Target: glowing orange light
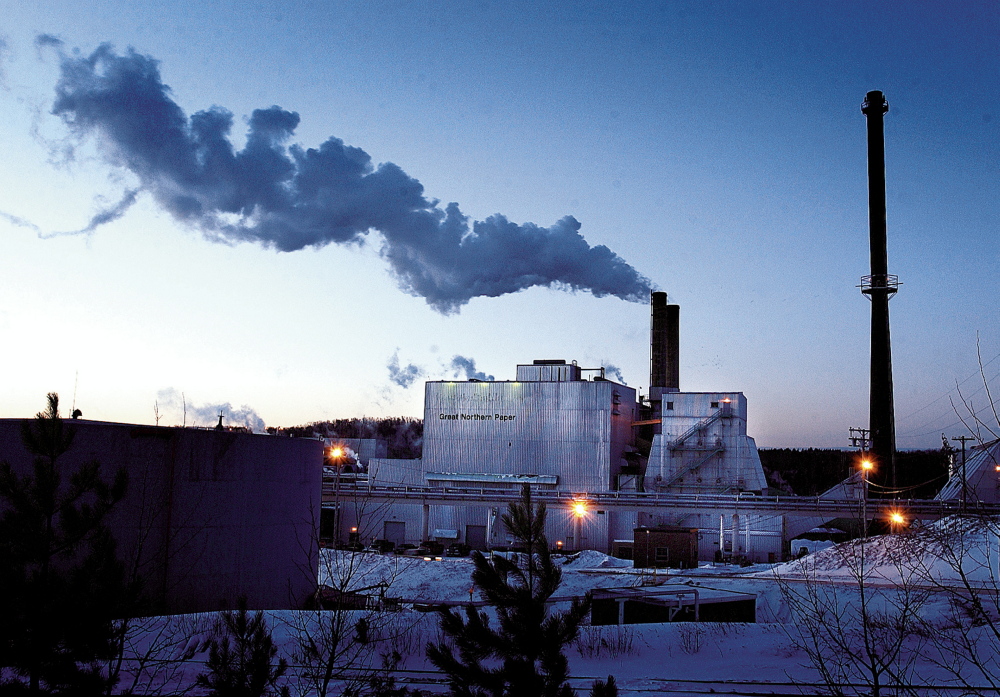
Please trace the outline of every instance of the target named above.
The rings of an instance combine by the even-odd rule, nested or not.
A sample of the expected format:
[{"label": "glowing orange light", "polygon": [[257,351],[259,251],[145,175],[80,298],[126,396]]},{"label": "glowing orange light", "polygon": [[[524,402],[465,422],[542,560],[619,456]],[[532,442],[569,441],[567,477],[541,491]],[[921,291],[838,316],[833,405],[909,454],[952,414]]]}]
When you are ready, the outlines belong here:
[{"label": "glowing orange light", "polygon": [[336,448],[332,448],[330,452],[331,457],[335,458],[339,458],[343,456],[343,449],[338,447]]},{"label": "glowing orange light", "polygon": [[722,400],[723,403],[731,403],[731,399],[727,397]]},{"label": "glowing orange light", "polygon": [[873,470],[874,466],[872,462],[868,460],[864,460],[861,462],[861,466],[863,470],[868,471]]},{"label": "glowing orange light", "polygon": [[586,515],[587,511],[587,507],[586,502],[581,501],[577,501],[572,505],[572,509],[573,513],[576,517],[582,517]]},{"label": "glowing orange light", "polygon": [[351,527],[350,531],[353,533],[356,533],[358,530],[358,528],[356,527]]},{"label": "glowing orange light", "polygon": [[902,514],[898,512],[891,512],[889,517],[892,523],[896,525],[905,524],[906,520]]}]

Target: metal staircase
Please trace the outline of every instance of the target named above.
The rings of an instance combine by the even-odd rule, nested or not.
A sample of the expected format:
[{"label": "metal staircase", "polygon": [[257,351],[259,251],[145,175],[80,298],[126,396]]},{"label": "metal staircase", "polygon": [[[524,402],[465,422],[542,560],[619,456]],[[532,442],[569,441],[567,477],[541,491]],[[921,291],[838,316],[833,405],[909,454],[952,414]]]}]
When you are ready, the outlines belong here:
[{"label": "metal staircase", "polygon": [[678,450],[692,450],[700,448],[692,448],[684,446],[685,442],[695,435],[702,433],[711,425],[717,421],[724,418],[733,418],[731,406],[725,405],[713,414],[694,425],[678,437],[668,443],[668,449],[672,452]]},{"label": "metal staircase", "polygon": [[[698,469],[711,459],[724,453],[726,449],[721,439],[716,439],[714,443],[707,445],[702,442],[702,436],[709,426],[722,419],[733,418],[732,408],[726,403],[713,414],[697,423],[668,444],[667,448],[672,453],[679,451],[702,451],[704,455],[685,465],[668,479],[657,482],[657,488],[662,489],[668,488],[688,474]],[[699,438],[699,444],[689,447],[686,442],[697,435]]]}]

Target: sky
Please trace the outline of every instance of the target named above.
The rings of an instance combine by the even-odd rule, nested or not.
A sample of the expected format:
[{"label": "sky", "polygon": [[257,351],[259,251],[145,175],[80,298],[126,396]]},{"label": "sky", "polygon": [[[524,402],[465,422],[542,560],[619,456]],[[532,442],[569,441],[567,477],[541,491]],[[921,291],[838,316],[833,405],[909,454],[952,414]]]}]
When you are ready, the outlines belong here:
[{"label": "sky", "polygon": [[681,389],[745,392],[751,433],[761,447],[843,447],[849,426],[867,426],[869,305],[856,286],[868,271],[866,133],[860,105],[867,91],[883,90],[891,108],[885,119],[889,269],[904,284],[891,304],[897,439],[899,448],[938,447],[942,437],[968,434],[960,418],[988,407],[977,352],[988,381],[1000,374],[996,237],[1000,159],[1000,10],[993,3],[591,2],[195,2],[0,0],[0,417],[26,417],[41,409],[50,390],[94,420],[210,426],[221,407],[231,422],[282,427],[345,416],[422,416],[424,379],[514,378],[516,364],[554,357],[602,367],[645,394],[648,383],[648,291],[663,290],[681,306]]}]

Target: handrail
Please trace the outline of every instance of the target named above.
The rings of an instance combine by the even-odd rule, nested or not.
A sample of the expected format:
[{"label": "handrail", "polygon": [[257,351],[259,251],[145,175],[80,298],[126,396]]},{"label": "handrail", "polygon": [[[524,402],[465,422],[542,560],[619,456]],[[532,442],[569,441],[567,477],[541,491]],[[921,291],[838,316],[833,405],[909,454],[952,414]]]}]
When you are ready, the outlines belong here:
[{"label": "handrail", "polygon": [[[533,499],[551,504],[571,505],[575,501],[584,500],[594,506],[623,507],[631,508],[640,507],[684,509],[737,509],[748,512],[841,513],[847,511],[858,513],[860,509],[859,499],[833,499],[814,497],[780,496],[757,496],[745,492],[738,494],[669,494],[645,492],[579,492],[538,490],[532,493]],[[520,490],[515,488],[509,490],[379,485],[346,485],[342,482],[336,493],[332,484],[323,483],[324,498],[362,496],[403,503],[407,501],[510,502],[520,500]],[[927,515],[934,517],[961,512],[961,502],[956,500],[913,499],[903,500],[869,499],[866,504],[869,514],[879,514],[898,509],[905,510],[908,517]],[[969,502],[966,508],[969,513],[989,515],[1000,515],[1000,504]]]},{"label": "handrail", "polygon": [[720,408],[713,414],[700,421],[686,431],[678,437],[670,441],[667,447],[671,451],[679,449],[682,444],[695,434],[705,429],[719,419],[732,416],[732,412],[731,407],[725,407]]}]

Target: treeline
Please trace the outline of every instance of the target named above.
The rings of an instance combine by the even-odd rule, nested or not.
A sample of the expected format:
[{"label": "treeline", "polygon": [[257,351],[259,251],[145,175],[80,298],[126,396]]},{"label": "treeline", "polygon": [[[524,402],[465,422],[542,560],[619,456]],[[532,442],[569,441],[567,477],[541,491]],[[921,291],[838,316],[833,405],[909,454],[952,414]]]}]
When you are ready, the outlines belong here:
[{"label": "treeline", "polygon": [[[856,471],[859,465],[859,452],[834,449],[786,449],[759,449],[760,459],[770,487],[785,494],[805,496],[817,495],[831,488]],[[897,451],[896,458],[897,486],[901,498],[933,498],[946,482],[948,474],[948,453],[941,450]]]},{"label": "treeline", "polygon": [[408,417],[397,417],[377,418],[366,417],[330,420],[314,422],[306,425],[287,427],[267,427],[267,433],[296,437],[344,438],[346,439],[369,438],[384,440],[387,444],[387,457],[408,459],[419,458],[422,452],[423,428],[423,419]]}]

